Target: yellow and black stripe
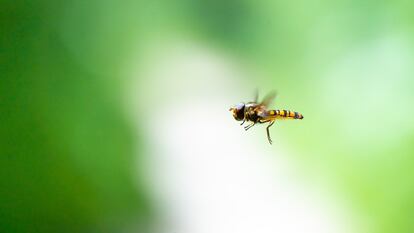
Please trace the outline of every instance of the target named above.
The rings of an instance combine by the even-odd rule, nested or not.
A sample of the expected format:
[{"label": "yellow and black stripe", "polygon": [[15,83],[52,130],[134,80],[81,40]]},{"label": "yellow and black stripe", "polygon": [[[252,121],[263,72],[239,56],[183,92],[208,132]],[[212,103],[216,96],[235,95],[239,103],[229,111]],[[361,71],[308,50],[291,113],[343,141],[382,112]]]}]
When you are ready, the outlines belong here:
[{"label": "yellow and black stripe", "polygon": [[278,116],[282,118],[299,119],[303,119],[303,115],[300,113],[288,110],[269,110],[268,113],[271,116]]}]

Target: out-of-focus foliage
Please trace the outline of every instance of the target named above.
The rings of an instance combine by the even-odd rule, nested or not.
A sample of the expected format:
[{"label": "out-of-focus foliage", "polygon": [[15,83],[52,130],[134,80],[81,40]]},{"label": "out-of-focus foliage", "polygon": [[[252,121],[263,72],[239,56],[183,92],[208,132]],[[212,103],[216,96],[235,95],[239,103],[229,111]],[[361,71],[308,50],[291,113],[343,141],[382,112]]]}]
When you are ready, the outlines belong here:
[{"label": "out-of-focus foliage", "polygon": [[[139,136],[133,132],[122,111],[119,97],[119,82],[116,76],[115,70],[102,65],[112,63],[116,66],[118,59],[115,52],[116,43],[122,44],[119,36],[103,46],[113,48],[105,54],[99,54],[94,34],[96,19],[98,7],[86,6],[91,3],[84,3],[84,8],[69,13],[70,4],[40,1],[2,1],[1,6],[0,65],[1,78],[0,85],[1,127],[0,186],[0,232],[117,232],[139,228],[144,229],[151,213],[147,197],[140,184],[140,180],[135,178],[137,163],[140,158],[135,157]],[[87,57],[91,60],[100,62],[88,66],[104,72],[95,72],[80,62],[77,56]],[[62,25],[69,27],[71,35],[64,35]],[[82,18],[76,14],[90,15],[87,18]],[[71,44],[64,41],[69,39]],[[75,54],[80,51],[85,53]]]},{"label": "out-of-focus foliage", "polygon": [[117,232],[129,229],[144,229],[151,218],[151,203],[134,170],[143,154],[144,145],[125,117],[122,108],[120,70],[132,49],[145,50],[147,45],[179,35],[209,43],[238,55],[268,75],[249,81],[277,88],[283,96],[278,104],[303,112],[307,123],[300,127],[286,129],[282,124],[279,130],[298,152],[297,161],[312,170],[318,168],[321,175],[348,195],[357,209],[372,220],[376,232],[412,232],[414,228],[413,144],[414,139],[412,113],[413,92],[414,24],[413,3],[406,1],[257,1],[248,0],[206,1],[197,0],[160,1],[63,1],[2,1],[0,9],[0,133],[0,232]]}]

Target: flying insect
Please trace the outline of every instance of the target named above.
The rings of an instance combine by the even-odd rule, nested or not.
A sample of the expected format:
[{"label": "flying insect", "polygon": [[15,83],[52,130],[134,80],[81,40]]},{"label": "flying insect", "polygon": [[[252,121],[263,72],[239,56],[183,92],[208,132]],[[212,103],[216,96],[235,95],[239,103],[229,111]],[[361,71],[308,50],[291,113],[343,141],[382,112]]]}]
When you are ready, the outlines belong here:
[{"label": "flying insect", "polygon": [[271,92],[265,96],[261,102],[258,102],[258,95],[257,93],[254,101],[246,103],[242,102],[229,109],[232,113],[234,119],[238,121],[242,121],[241,125],[248,121],[250,124],[244,127],[246,131],[252,127],[257,124],[269,123],[266,128],[267,136],[269,143],[272,144],[272,141],[270,135],[269,128],[274,124],[276,120],[285,119],[302,119],[304,118],[302,114],[298,112],[287,110],[273,110],[267,109],[272,102],[276,96],[276,92]]}]

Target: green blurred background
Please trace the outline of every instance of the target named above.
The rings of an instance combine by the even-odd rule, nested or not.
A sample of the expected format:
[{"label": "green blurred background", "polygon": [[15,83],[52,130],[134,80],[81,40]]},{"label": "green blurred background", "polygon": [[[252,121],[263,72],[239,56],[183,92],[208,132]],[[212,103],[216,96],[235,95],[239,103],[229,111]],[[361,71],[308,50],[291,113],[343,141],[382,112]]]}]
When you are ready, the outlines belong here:
[{"label": "green blurred background", "polygon": [[[129,82],[124,70],[137,55],[136,68],[144,67],[150,50],[183,38],[230,55],[237,64],[246,64],[262,75],[240,77],[234,84],[233,92],[240,92],[239,83],[251,87],[251,92],[240,93],[240,97],[249,98],[256,87],[266,90],[277,89],[280,94],[279,106],[302,112],[305,118],[301,123],[281,126],[272,133],[283,135],[282,143],[295,151],[290,159],[306,175],[347,198],[355,214],[369,219],[369,232],[414,232],[414,122],[413,118],[414,82],[414,1],[263,1],[241,0],[208,1],[194,0],[162,1],[9,1],[0,4],[0,123],[1,140],[0,149],[0,232],[153,232],[157,221],[156,201],[147,187],[148,177],[144,175],[145,167],[140,165],[146,158],[151,147],[139,122],[137,128],[128,115],[125,92]],[[151,124],[151,109],[158,106],[143,92],[139,101],[148,103],[141,125]],[[223,99],[223,112],[227,110],[233,99]],[[144,86],[147,78],[142,75],[137,77]],[[148,93],[158,92],[156,88],[147,88]],[[168,98],[159,92],[160,98]]]}]

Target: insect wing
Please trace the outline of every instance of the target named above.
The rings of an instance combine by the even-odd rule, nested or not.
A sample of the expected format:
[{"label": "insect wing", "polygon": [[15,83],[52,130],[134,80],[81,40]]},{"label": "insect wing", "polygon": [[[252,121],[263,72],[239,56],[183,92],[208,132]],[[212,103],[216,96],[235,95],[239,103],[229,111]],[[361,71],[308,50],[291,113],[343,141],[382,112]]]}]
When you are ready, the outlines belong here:
[{"label": "insect wing", "polygon": [[277,118],[277,115],[275,110],[268,110],[263,107],[257,110],[257,115],[264,121],[273,120]]},{"label": "insect wing", "polygon": [[266,120],[272,118],[271,114],[270,116],[269,114],[265,107],[263,106],[261,106],[255,109],[255,110],[258,117],[264,120]]},{"label": "insect wing", "polygon": [[254,102],[257,103],[258,102],[259,94],[257,87],[255,90],[254,98]]},{"label": "insect wing", "polygon": [[276,91],[271,91],[273,92],[268,93],[263,99],[260,104],[261,105],[266,106],[264,107],[268,107],[272,102],[275,98],[277,94]]}]

